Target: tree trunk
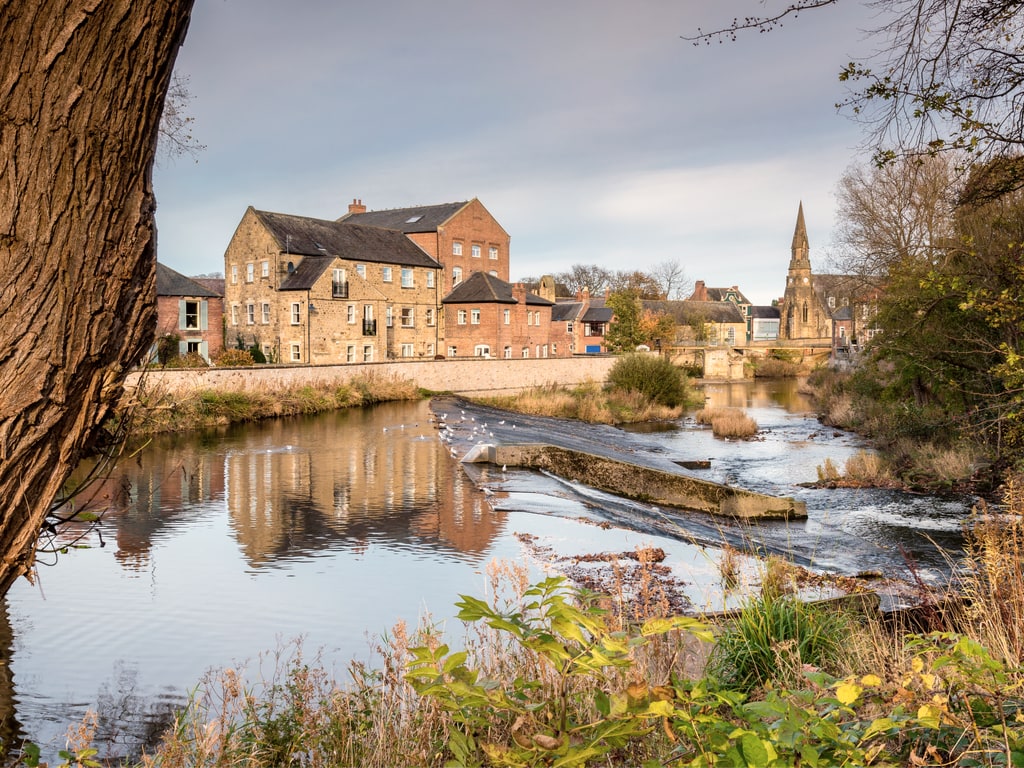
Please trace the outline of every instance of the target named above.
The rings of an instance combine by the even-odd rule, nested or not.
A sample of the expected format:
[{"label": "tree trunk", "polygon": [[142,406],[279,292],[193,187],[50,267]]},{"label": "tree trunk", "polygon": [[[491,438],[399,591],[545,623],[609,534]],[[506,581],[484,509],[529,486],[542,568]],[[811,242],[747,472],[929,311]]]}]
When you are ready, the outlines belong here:
[{"label": "tree trunk", "polygon": [[0,0],[0,559],[0,595],[21,575],[30,573],[41,525],[58,492],[119,396],[126,373],[152,342],[155,334],[155,223],[151,173],[162,106],[176,55],[187,28],[193,0]]}]

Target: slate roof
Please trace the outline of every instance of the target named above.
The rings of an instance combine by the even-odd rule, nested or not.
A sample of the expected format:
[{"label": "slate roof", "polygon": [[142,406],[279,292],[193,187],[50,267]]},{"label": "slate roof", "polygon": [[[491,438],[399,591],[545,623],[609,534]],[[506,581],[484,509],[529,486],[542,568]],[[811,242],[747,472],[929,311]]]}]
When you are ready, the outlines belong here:
[{"label": "slate roof", "polygon": [[780,310],[774,306],[751,306],[751,317],[758,319],[780,319],[781,315]]},{"label": "slate roof", "polygon": [[721,288],[707,287],[706,290],[709,301],[723,302],[728,300],[726,296],[730,293],[736,294],[737,301],[741,304],[750,305],[751,302],[747,299],[743,293],[737,289],[731,288]]},{"label": "slate roof", "polygon": [[[519,302],[514,298],[511,284],[485,272],[475,272],[458,285],[446,296],[442,300],[442,304],[492,303],[515,304]],[[527,292],[525,299],[526,305],[552,306],[553,303],[534,294]]]},{"label": "slate roof", "polygon": [[319,255],[320,256],[305,256],[294,270],[280,284],[278,290],[284,291],[297,290],[310,290],[323,274],[335,261],[335,257]]},{"label": "slate roof", "polygon": [[552,310],[552,322],[574,321],[578,317],[583,306],[583,302],[557,302]]},{"label": "slate roof", "polygon": [[337,220],[361,225],[396,230],[407,234],[435,231],[471,201],[463,201],[450,203],[373,211],[346,214]]},{"label": "slate roof", "polygon": [[610,307],[602,306],[595,306],[591,305],[586,311],[581,319],[584,322],[598,322],[609,323],[612,321],[614,313]]},{"label": "slate roof", "polygon": [[400,232],[394,230],[341,222],[257,210],[253,209],[255,214],[274,238],[282,251],[306,257],[339,257],[347,260],[431,268],[440,268],[440,264]]},{"label": "slate roof", "polygon": [[156,288],[157,296],[175,296],[205,298],[220,298],[221,294],[216,293],[201,285],[194,280],[158,262],[156,266]]},{"label": "slate roof", "polygon": [[225,288],[225,278],[207,277],[192,277],[193,280],[204,287],[222,297],[224,296]]},{"label": "slate roof", "polygon": [[741,323],[745,324],[746,320],[738,306],[731,302],[711,301],[696,301],[687,299],[680,301],[642,301],[643,307],[656,312],[662,312],[670,316],[679,324],[687,324],[697,319],[702,319],[706,322],[719,323]]}]

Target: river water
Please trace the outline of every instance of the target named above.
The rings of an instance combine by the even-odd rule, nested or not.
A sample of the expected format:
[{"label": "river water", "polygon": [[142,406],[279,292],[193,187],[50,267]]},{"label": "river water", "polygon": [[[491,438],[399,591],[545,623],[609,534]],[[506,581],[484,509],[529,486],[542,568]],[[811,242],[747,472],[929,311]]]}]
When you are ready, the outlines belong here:
[{"label": "river water", "polygon": [[[671,431],[624,431],[508,416],[454,402],[434,405],[462,427],[442,441],[429,403],[404,403],[234,427],[211,434],[164,436],[121,464],[79,504],[103,513],[101,523],[64,534],[67,553],[41,558],[34,585],[23,579],[8,593],[0,619],[0,644],[6,663],[0,670],[0,734],[6,744],[27,738],[44,744],[44,753],[62,747],[64,730],[91,709],[100,711],[104,753],[129,754],[163,724],[205,672],[252,660],[299,637],[340,672],[351,658],[370,659],[370,644],[400,620],[450,619],[458,594],[486,595],[488,564],[498,560],[525,562],[539,576],[550,563],[523,546],[523,533],[555,552],[626,551],[651,544],[664,548],[696,608],[722,608],[727,602],[717,585],[716,551],[723,541],[758,554],[787,551],[797,562],[848,575],[869,569],[906,577],[905,551],[912,554],[924,579],[941,580],[960,545],[960,524],[970,504],[882,491],[829,491],[803,488],[827,457],[839,464],[863,446],[855,436],[821,428],[793,381],[707,386],[710,403],[742,406],[762,429],[758,441],[722,442],[687,418]],[[740,527],[698,514],[654,509],[537,473],[461,464],[457,458],[480,439],[614,444],[646,460],[711,459],[702,477],[806,500],[808,521]]]}]

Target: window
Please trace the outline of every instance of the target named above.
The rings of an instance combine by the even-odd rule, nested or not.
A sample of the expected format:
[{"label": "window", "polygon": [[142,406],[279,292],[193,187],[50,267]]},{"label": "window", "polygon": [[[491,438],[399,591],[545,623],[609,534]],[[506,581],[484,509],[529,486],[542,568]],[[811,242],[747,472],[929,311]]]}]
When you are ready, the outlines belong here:
[{"label": "window", "polygon": [[526,314],[526,318],[527,324],[528,326],[532,325],[532,311],[527,310]]},{"label": "window", "polygon": [[456,286],[462,282],[462,269],[459,267],[453,267],[452,272],[452,283],[453,287]]},{"label": "window", "polygon": [[293,302],[291,305],[291,325],[297,325],[301,323],[301,305],[297,302]]},{"label": "window", "polygon": [[363,362],[372,362],[373,358],[373,349],[374,349],[372,345],[367,344],[363,346]]},{"label": "window", "polygon": [[186,344],[186,354],[201,354],[201,346],[202,342],[198,341],[188,341]]},{"label": "window", "polygon": [[392,282],[392,268],[387,266],[382,268],[382,278],[383,282]]},{"label": "window", "polygon": [[432,326],[435,324],[434,317],[434,308],[427,308],[425,311],[425,322],[427,326]]},{"label": "window", "polygon": [[348,290],[347,273],[345,269],[335,268],[332,272],[332,298],[348,298]]},{"label": "window", "polygon": [[495,246],[490,246],[489,251],[489,259],[494,260],[498,260],[498,248]]},{"label": "window", "polygon": [[261,278],[269,278],[269,261],[264,259],[261,263]]},{"label": "window", "polygon": [[246,282],[250,283],[254,282],[254,274],[255,272],[254,267],[254,263],[250,262],[246,264]]},{"label": "window", "polygon": [[346,319],[349,324],[354,324],[356,321],[356,309],[354,304],[348,304],[346,310]]},{"label": "window", "polygon": [[389,305],[386,308],[386,327],[393,327],[393,307]]},{"label": "window", "polygon": [[474,356],[488,358],[490,357],[490,350],[489,345],[483,344],[477,344],[474,349]]},{"label": "window", "polygon": [[414,357],[414,345],[411,343],[403,343],[401,346],[401,357],[405,358],[409,358]]},{"label": "window", "polygon": [[401,268],[401,288],[414,288],[414,281],[413,270],[410,268]]},{"label": "window", "polygon": [[512,359],[512,348],[510,345],[506,345],[503,351],[503,355],[505,359]]},{"label": "window", "polygon": [[290,360],[293,362],[301,362],[302,358],[301,353],[301,347],[300,343],[295,342],[290,344]]},{"label": "window", "polygon": [[429,270],[426,274],[426,288],[435,288],[435,276],[433,271]]},{"label": "window", "polygon": [[448,348],[448,357],[456,357],[457,355],[457,347],[451,344]]},{"label": "window", "polygon": [[511,312],[508,308],[503,311],[503,320],[505,325],[509,325],[511,318]]},{"label": "window", "polygon": [[231,325],[238,325],[238,304],[231,304]]},{"label": "window", "polygon": [[189,330],[200,330],[200,301],[191,300],[182,300],[179,305],[179,328]]},{"label": "window", "polygon": [[481,246],[477,244],[473,244],[471,247],[471,256],[474,258],[480,258],[481,254]]},{"label": "window", "polygon": [[457,320],[459,325],[465,325],[467,320],[467,314],[466,310],[458,310],[457,316],[458,320]]},{"label": "window", "polygon": [[528,347],[522,347],[521,353],[523,359],[529,358],[529,351]]},{"label": "window", "polygon": [[727,331],[726,338],[727,344],[731,346],[735,344],[736,335],[735,328],[730,327]]},{"label": "window", "polygon": [[251,325],[255,323],[255,306],[252,302],[248,302],[246,306],[246,316],[247,324]]},{"label": "window", "polygon": [[401,326],[404,328],[410,328],[414,327],[414,307],[402,307],[400,311]]},{"label": "window", "polygon": [[480,309],[472,309],[470,315],[470,320],[471,324],[478,325],[480,324]]},{"label": "window", "polygon": [[462,256],[462,242],[454,241],[453,246],[452,255],[457,256]]},{"label": "window", "polygon": [[551,343],[551,355],[554,357],[558,356],[557,355],[557,343],[552,342],[554,343]]},{"label": "window", "polygon": [[231,275],[231,284],[237,284],[238,280],[238,265],[232,264],[230,269]]},{"label": "window", "polygon": [[349,344],[346,348],[346,362],[351,363],[355,362],[356,349],[354,344]]},{"label": "window", "polygon": [[426,348],[426,353],[428,357],[434,357],[434,343],[427,343]]},{"label": "window", "polygon": [[843,326],[839,326],[839,337],[841,340],[845,338],[845,334],[846,328]]},{"label": "window", "polygon": [[271,314],[269,302],[262,302],[262,324],[270,324],[270,314]]},{"label": "window", "polygon": [[357,275],[361,278],[365,279],[365,264],[357,264],[356,269]]},{"label": "window", "polygon": [[836,300],[835,296],[829,296],[827,300],[828,306],[831,309],[835,309],[836,305]]},{"label": "window", "polygon": [[543,345],[541,349],[541,357],[543,358],[547,358],[548,356],[549,348],[548,350],[548,345]]},{"label": "window", "polygon": [[574,324],[571,320],[566,323],[566,333],[568,334],[572,334],[574,330]]}]

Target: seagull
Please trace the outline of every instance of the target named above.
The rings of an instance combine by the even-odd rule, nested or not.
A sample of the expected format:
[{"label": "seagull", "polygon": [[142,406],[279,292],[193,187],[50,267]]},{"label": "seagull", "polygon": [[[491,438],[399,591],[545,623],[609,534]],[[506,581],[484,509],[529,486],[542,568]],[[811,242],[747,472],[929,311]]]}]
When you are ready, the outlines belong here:
[{"label": "seagull", "polygon": [[505,464],[502,465],[502,470],[501,470],[503,474],[505,473],[507,469],[507,465]]}]

